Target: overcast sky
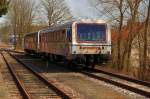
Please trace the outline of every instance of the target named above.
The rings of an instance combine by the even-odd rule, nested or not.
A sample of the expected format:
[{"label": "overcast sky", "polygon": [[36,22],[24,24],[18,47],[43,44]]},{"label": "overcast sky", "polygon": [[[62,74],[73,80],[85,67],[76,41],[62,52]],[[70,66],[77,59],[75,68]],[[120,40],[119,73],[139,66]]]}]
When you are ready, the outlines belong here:
[{"label": "overcast sky", "polygon": [[88,1],[89,0],[66,0],[66,1],[68,4],[71,10],[74,17],[79,18],[98,18],[99,17],[93,7],[91,7]]}]

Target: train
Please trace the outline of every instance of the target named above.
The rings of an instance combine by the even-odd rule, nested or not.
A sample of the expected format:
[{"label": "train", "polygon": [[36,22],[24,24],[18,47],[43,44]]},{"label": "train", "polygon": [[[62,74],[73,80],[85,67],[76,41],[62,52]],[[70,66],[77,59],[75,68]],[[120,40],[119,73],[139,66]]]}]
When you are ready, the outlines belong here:
[{"label": "train", "polygon": [[28,33],[24,35],[24,42],[23,47],[24,45],[24,51],[29,54],[34,54],[40,56],[45,57],[48,59],[57,61],[59,60],[64,61],[65,65],[71,66],[76,63],[79,64],[85,64],[86,67],[89,67],[94,68],[98,61],[98,57],[102,55],[105,56],[106,60],[108,60],[111,54],[111,35],[110,28],[107,22],[103,20],[97,20],[83,19],[85,20],[81,20],[70,22],[63,24],[54,26],[32,33]]}]

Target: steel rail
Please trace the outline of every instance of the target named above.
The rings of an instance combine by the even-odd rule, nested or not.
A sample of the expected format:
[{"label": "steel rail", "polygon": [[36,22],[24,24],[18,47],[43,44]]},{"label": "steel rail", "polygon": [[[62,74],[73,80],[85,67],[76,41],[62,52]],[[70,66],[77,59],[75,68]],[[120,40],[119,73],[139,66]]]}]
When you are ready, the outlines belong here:
[{"label": "steel rail", "polygon": [[150,82],[148,82],[140,80],[126,76],[120,75],[115,73],[109,72],[99,69],[94,69],[93,72],[101,73],[109,75],[115,77],[125,80],[139,84],[147,87],[150,87]]},{"label": "steel rail", "polygon": [[[101,73],[109,75],[115,77],[125,80],[139,84],[143,85],[144,86],[150,87],[150,82],[140,80],[127,76],[114,73],[106,71],[99,69],[93,69],[93,72]],[[11,50],[11,52],[20,53],[25,53],[23,52],[15,51]]]},{"label": "steel rail", "polygon": [[4,56],[3,53],[0,53],[2,56],[10,72],[13,77],[14,81],[15,81],[18,88],[20,92],[24,99],[31,99],[31,97],[24,87],[23,86],[23,85],[19,79],[14,71],[14,70],[10,65]]},{"label": "steel rail", "polygon": [[[106,79],[108,78],[98,76],[86,71],[87,70],[79,69],[81,70],[77,69],[73,70],[75,69],[70,69],[71,71],[75,71],[83,74],[98,80],[105,81],[103,82],[109,83],[124,89],[131,91],[146,97],[150,98],[150,92],[145,91],[137,88],[135,87],[130,86],[116,81],[110,80],[112,79]],[[61,64],[62,66],[66,66],[63,64],[59,63],[57,63],[53,62],[53,63],[58,65],[59,64],[60,65]],[[96,73],[94,71],[91,72]]]},{"label": "steel rail", "polygon": [[[145,91],[131,86],[121,83],[120,83],[116,81],[114,81],[110,79],[104,78],[106,77],[101,77],[85,71],[86,70],[82,71],[84,70],[78,70],[76,69],[77,72],[84,74],[90,77],[95,78],[95,79],[104,81],[104,82],[112,84],[121,88],[123,88],[136,93],[146,97],[150,98],[150,92]],[[132,82],[142,85],[149,87],[150,86],[149,82],[143,81],[128,77],[117,74],[115,74],[113,73],[100,70],[95,69],[91,72],[95,73],[98,72],[96,73],[101,73],[105,74],[118,78],[129,81],[130,82]],[[55,63],[53,61],[54,65]],[[59,63],[56,63],[57,64],[59,64],[60,65]],[[71,69],[71,70],[75,71],[72,69]],[[63,65],[62,63],[61,66],[62,65]]]},{"label": "steel rail", "polygon": [[47,86],[53,90],[64,99],[72,99],[72,97],[68,94],[64,92],[57,88],[57,86],[56,86],[49,81],[48,81],[46,77],[34,70],[30,67],[25,64],[21,61],[15,56],[8,52],[7,52],[10,56],[14,58],[15,60],[21,64],[26,68],[36,75],[40,80],[41,78],[41,82],[42,80]]},{"label": "steel rail", "polygon": [[110,79],[106,79],[108,78],[98,76],[84,71],[77,71],[88,76],[94,78],[98,80],[102,80],[103,81],[114,85],[128,90],[139,94],[146,97],[150,98],[150,92],[145,91],[131,86],[125,84],[115,81],[114,81]]}]

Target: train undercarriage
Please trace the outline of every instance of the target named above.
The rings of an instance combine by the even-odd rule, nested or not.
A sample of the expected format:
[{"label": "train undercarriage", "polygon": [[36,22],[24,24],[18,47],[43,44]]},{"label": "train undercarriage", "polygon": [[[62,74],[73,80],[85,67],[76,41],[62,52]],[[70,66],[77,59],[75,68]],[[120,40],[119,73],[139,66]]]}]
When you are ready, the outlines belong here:
[{"label": "train undercarriage", "polygon": [[65,65],[69,67],[74,68],[76,64],[77,65],[79,64],[81,65],[82,63],[82,66],[88,68],[93,68],[91,69],[95,68],[95,65],[98,64],[103,63],[107,63],[110,59],[110,55],[100,54],[99,55],[95,54],[91,54],[77,55],[72,55],[71,58],[67,59],[65,56],[53,54],[47,53],[36,53],[35,51],[31,50],[24,50],[29,54],[33,54],[46,60],[51,61],[60,62],[64,62]]}]

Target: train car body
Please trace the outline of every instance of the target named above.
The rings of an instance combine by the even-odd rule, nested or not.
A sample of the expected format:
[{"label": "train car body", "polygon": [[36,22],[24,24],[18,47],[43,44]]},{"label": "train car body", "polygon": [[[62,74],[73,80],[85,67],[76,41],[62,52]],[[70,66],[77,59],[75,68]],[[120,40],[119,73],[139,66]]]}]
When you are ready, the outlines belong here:
[{"label": "train car body", "polygon": [[87,63],[87,64],[91,63],[90,61],[92,60],[92,63],[96,60],[99,55],[104,55],[109,57],[111,54],[111,36],[110,29],[108,25],[105,21],[101,20],[79,20],[81,21],[76,21],[72,22],[62,25],[51,27],[47,29],[42,30],[37,33],[30,34],[25,36],[25,50],[32,50],[39,54],[43,56],[46,56],[52,58],[58,59],[63,59],[69,61],[73,61],[81,63]]},{"label": "train car body", "polygon": [[68,38],[72,35],[69,35],[70,32],[71,34],[71,30],[70,26],[69,28],[70,24],[64,24],[66,25],[62,25],[60,26],[54,27],[41,31],[40,33],[39,40],[40,38],[39,43],[39,53],[47,55],[53,54],[54,55],[64,56],[67,57],[70,53],[71,55],[70,51],[70,47],[71,41],[70,42]]}]

